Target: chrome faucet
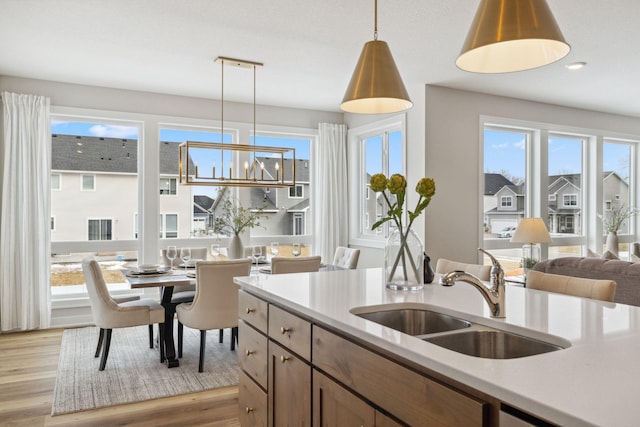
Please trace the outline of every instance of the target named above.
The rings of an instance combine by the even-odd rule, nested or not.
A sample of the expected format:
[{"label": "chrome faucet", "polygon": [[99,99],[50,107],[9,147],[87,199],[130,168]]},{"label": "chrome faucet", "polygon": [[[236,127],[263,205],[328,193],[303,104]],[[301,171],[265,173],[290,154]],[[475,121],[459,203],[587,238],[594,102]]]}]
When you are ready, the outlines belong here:
[{"label": "chrome faucet", "polygon": [[459,280],[473,285],[482,295],[490,307],[492,317],[501,318],[506,317],[505,296],[505,287],[504,272],[498,261],[489,253],[481,248],[477,249],[486,254],[492,260],[492,267],[490,273],[490,278],[491,288],[487,288],[482,281],[472,274],[459,270],[452,271],[440,277],[439,283],[443,286],[452,286]]}]

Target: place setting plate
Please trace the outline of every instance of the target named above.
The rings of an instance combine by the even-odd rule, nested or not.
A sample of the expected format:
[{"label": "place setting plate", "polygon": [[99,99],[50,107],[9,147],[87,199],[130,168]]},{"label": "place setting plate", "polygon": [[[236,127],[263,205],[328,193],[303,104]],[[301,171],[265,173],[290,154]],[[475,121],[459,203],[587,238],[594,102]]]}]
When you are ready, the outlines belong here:
[{"label": "place setting plate", "polygon": [[166,274],[171,271],[169,267],[167,267],[155,264],[143,264],[134,269],[128,271],[126,275],[133,276],[145,276]]}]

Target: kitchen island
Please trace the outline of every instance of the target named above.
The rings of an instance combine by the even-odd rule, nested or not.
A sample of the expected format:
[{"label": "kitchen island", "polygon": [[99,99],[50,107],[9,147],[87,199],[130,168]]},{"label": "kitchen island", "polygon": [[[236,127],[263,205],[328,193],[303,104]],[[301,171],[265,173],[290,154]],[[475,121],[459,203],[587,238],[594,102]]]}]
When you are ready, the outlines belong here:
[{"label": "kitchen island", "polygon": [[[308,322],[323,340],[326,332],[335,333],[342,343],[356,343],[355,349],[364,348],[413,371],[425,374],[436,385],[449,385],[462,396],[472,398],[462,405],[475,412],[474,401],[481,402],[482,421],[479,425],[515,425],[507,422],[512,414],[536,417],[527,421],[533,424],[544,421],[558,425],[591,425],[624,426],[638,425],[640,410],[635,393],[640,375],[640,308],[532,290],[516,286],[507,286],[505,319],[490,318],[489,308],[479,292],[470,285],[460,282],[449,289],[432,283],[416,293],[385,290],[381,268],[282,275],[263,275],[235,278],[244,293],[269,305],[269,313],[294,315]],[[510,359],[490,359],[474,357],[452,351],[359,317],[352,313],[388,308],[395,305],[411,308],[424,308],[464,319],[474,323],[565,346],[562,350],[527,357]],[[345,387],[351,387],[357,396],[374,405],[381,417],[389,415],[400,423],[414,424],[396,410],[390,410],[367,394],[367,389],[358,389],[357,381],[341,376],[340,368],[334,371],[318,358],[319,370]],[[316,381],[315,353],[300,357],[313,369],[314,387]],[[322,341],[312,331],[314,346]],[[275,345],[282,344],[283,350],[290,349],[284,341]],[[276,373],[269,373],[269,379],[274,381]],[[283,364],[290,356],[280,356]],[[270,406],[276,397],[269,395]],[[293,348],[293,356],[302,353]],[[386,384],[377,384],[383,390]],[[241,319],[244,312],[240,306]]]}]

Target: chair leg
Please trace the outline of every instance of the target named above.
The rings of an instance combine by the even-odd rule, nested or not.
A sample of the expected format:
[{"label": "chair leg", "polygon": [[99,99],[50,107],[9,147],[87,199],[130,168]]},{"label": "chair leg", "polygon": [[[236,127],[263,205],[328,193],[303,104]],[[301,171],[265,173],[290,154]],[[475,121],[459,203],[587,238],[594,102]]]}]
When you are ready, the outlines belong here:
[{"label": "chair leg", "polygon": [[98,341],[96,350],[95,355],[96,359],[100,354],[100,351],[103,343],[104,337],[104,329],[102,328],[100,328],[99,335],[99,339]]},{"label": "chair leg", "polygon": [[238,327],[233,327],[231,330],[231,339],[230,350],[233,351],[235,350],[235,346],[237,342],[238,336]]},{"label": "chair leg", "polygon": [[102,371],[105,369],[106,364],[109,352],[112,333],[112,329],[106,329],[106,340],[104,344],[104,348],[102,354],[99,370]]},{"label": "chair leg", "polygon": [[219,343],[223,343],[223,335],[224,331],[225,330],[221,329],[219,331]]},{"label": "chair leg", "polygon": [[164,363],[166,357],[165,356],[165,352],[164,341],[162,338],[164,335],[165,326],[162,322],[158,324],[159,333],[158,331],[159,338],[159,342],[160,362]]},{"label": "chair leg", "polygon": [[178,321],[178,358],[182,358],[183,354],[183,325],[182,323]]},{"label": "chair leg", "polygon": [[206,330],[201,330],[200,333],[200,346],[199,367],[199,372],[203,372],[203,368],[205,352],[206,336]]},{"label": "chair leg", "polygon": [[148,327],[149,331],[149,348],[153,349],[154,345],[153,340],[154,335],[153,332],[153,326],[151,323]]}]

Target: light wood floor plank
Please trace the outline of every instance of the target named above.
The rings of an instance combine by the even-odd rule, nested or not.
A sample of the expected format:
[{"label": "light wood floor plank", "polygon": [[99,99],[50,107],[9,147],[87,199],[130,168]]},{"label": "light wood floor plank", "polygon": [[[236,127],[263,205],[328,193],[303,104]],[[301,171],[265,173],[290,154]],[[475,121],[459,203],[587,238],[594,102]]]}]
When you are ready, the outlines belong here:
[{"label": "light wood floor plank", "polygon": [[232,427],[239,426],[238,415],[238,386],[178,396],[104,408],[53,417],[50,415],[62,334],[61,328],[49,330],[14,333],[0,335],[0,420],[1,425],[20,427],[27,426],[49,427],[56,426],[96,426],[121,425],[147,427],[172,426],[197,426]]}]

